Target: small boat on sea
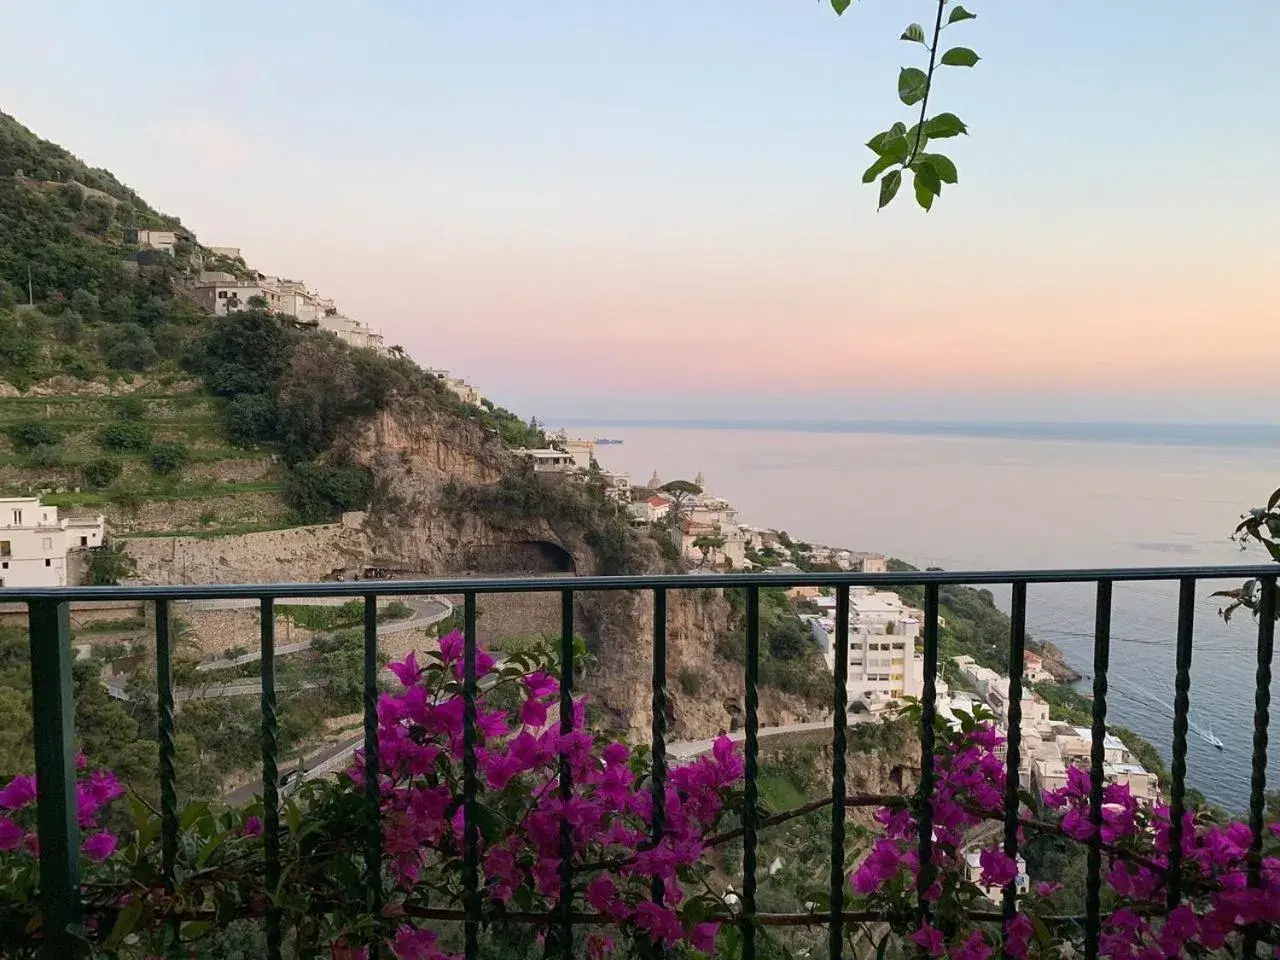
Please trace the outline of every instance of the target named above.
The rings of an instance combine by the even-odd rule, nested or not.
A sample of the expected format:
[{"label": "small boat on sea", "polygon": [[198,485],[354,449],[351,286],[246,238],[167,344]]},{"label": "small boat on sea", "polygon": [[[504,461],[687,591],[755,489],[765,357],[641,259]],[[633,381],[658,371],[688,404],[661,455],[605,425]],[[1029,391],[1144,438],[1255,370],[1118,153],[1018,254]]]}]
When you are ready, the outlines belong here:
[{"label": "small boat on sea", "polygon": [[1200,733],[1201,738],[1214,747],[1220,750],[1224,750],[1224,744],[1222,740],[1215,735],[1208,726],[1198,733]]},{"label": "small boat on sea", "polygon": [[604,437],[596,437],[593,442],[598,445],[619,445],[623,443],[623,440]]}]

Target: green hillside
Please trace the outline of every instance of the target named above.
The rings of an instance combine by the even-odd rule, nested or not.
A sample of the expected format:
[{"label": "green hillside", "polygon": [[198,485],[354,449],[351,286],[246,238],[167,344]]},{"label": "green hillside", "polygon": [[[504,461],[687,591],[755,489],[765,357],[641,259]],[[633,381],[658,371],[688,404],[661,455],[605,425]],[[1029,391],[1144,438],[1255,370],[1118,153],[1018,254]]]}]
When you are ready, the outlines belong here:
[{"label": "green hillside", "polygon": [[[40,493],[51,503],[67,509],[106,511],[115,532],[133,535],[224,534],[323,521],[366,504],[371,478],[343,461],[337,442],[347,428],[399,397],[414,396],[485,424],[511,446],[544,444],[540,430],[503,409],[467,407],[409,359],[349,348],[329,335],[300,329],[289,319],[254,308],[228,318],[211,318],[183,295],[183,284],[206,268],[246,275],[246,264],[211,254],[175,218],[158,213],[110,173],[90,166],[0,112],[0,495]],[[126,239],[138,228],[176,230],[181,236],[172,254],[140,248]]]}]

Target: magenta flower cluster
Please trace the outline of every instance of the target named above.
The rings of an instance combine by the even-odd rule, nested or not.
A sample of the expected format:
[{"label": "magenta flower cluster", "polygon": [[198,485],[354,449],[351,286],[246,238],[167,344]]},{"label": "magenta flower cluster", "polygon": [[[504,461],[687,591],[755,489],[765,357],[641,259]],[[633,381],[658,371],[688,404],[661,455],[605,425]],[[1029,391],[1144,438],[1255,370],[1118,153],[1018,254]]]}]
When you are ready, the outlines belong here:
[{"label": "magenta flower cluster", "polygon": [[[705,842],[726,810],[726,794],[742,780],[743,763],[726,737],[716,742],[712,754],[669,770],[663,801],[661,836],[652,843],[654,811],[647,766],[623,743],[597,740],[584,729],[586,701],[573,700],[573,733],[559,732],[559,680],[545,670],[518,675],[496,672],[493,657],[477,651],[477,678],[486,690],[476,698],[478,800],[487,814],[479,851],[483,896],[491,903],[545,912],[559,903],[562,856],[561,822],[568,822],[576,898],[627,933],[666,947],[682,942],[703,953],[714,953],[717,923],[685,923],[679,911],[683,895],[679,872],[697,867],[704,858]],[[378,705],[380,774],[385,854],[397,884],[409,902],[419,888],[456,891],[457,862],[463,848],[462,788],[464,702],[457,685],[462,673],[462,637],[455,633],[442,638],[439,653],[420,666],[414,654],[390,667],[404,689],[382,696]],[[407,926],[397,934],[392,948],[402,960],[434,960],[440,956],[432,932]],[[610,936],[593,932],[586,945],[591,956],[605,957],[615,949]],[[566,800],[558,787],[561,758],[568,760],[573,789]],[[514,693],[514,705],[494,706],[498,686]],[[363,783],[363,758],[358,755],[351,777]],[[665,881],[661,902],[652,897],[653,880]]]},{"label": "magenta flower cluster", "polygon": [[[112,772],[99,770],[88,771],[85,757],[82,753],[77,756],[78,781],[76,787],[77,817],[82,836],[81,853],[92,862],[102,862],[115,853],[119,839],[111,832],[101,828],[101,818],[110,803],[125,793],[124,789]],[[19,775],[12,778],[0,791],[0,853],[39,857],[39,843],[34,823],[37,788],[35,776]]]},{"label": "magenta flower cluster", "polygon": [[[1169,808],[1163,804],[1140,804],[1126,783],[1104,785],[1100,834],[1103,845],[1104,903],[1098,955],[1116,960],[1173,960],[1201,949],[1215,952],[1249,925],[1280,924],[1280,857],[1261,857],[1259,883],[1249,885],[1248,862],[1252,833],[1245,823],[1216,824],[1188,811],[1183,823],[1183,903],[1170,912],[1165,910],[1171,837]],[[1019,865],[998,847],[979,850],[976,882],[965,859],[966,835],[983,821],[1001,816],[1005,766],[997,751],[1004,741],[987,722],[966,733],[949,737],[937,755],[932,858],[935,879],[924,895],[927,901],[974,905],[982,894],[1018,881]],[[916,816],[906,808],[884,807],[875,814],[886,830],[851,875],[852,888],[870,903],[892,909],[895,899],[913,900],[919,867]],[[1000,948],[998,932],[974,922],[947,935],[927,922],[907,935],[928,956],[964,960],[987,960]],[[1044,794],[1044,807],[1060,832],[1077,841],[1089,841],[1096,830],[1090,815],[1090,776],[1084,769],[1072,767],[1065,787]],[[1016,958],[1028,957],[1046,901],[1062,888],[1057,882],[1045,882],[1018,896],[1018,911],[1006,931],[1008,952]]]}]

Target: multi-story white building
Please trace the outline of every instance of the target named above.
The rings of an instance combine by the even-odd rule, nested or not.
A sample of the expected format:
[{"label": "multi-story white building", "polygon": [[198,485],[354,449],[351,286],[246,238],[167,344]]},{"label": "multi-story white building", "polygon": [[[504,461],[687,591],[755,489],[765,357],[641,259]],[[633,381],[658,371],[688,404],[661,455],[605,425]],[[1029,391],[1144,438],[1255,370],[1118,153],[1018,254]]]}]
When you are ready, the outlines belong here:
[{"label": "multi-story white building", "polygon": [[0,588],[67,586],[67,556],[73,551],[100,547],[104,542],[105,526],[104,517],[59,519],[56,507],[43,505],[38,497],[24,498],[0,498]]},{"label": "multi-story white building", "polygon": [[476,406],[480,406],[484,399],[483,394],[474,386],[469,383],[463,378],[453,376],[448,370],[440,369],[428,369],[427,372],[442,380],[448,389],[464,402]]},{"label": "multi-story white building", "polygon": [[531,461],[534,473],[568,473],[574,470],[573,457],[563,451],[552,449],[522,449],[517,452]]},{"label": "multi-story white building", "polygon": [[[896,594],[855,587],[850,592],[849,633],[849,652],[846,689],[850,703],[861,700],[869,704],[907,697],[921,697],[924,681],[923,659],[915,649],[921,625]],[[812,627],[815,637],[826,653],[829,666],[834,669],[834,618],[828,614],[815,620]],[[830,608],[834,603],[833,598],[819,598],[819,606]]]}]

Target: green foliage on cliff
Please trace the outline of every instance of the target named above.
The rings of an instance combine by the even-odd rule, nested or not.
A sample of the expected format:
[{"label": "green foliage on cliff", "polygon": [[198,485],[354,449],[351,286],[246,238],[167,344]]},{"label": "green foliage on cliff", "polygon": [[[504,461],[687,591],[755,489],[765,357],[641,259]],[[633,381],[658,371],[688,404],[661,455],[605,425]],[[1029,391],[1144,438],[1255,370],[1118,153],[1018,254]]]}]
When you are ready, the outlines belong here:
[{"label": "green foliage on cliff", "polygon": [[[829,670],[807,624],[800,619],[784,590],[777,588],[760,589],[759,624],[760,657],[759,675],[760,683],[803,698],[813,706],[830,706],[832,695]],[[741,664],[746,663],[746,590],[735,588],[724,591],[735,612],[728,632],[718,640],[716,653],[723,658]]]}]

